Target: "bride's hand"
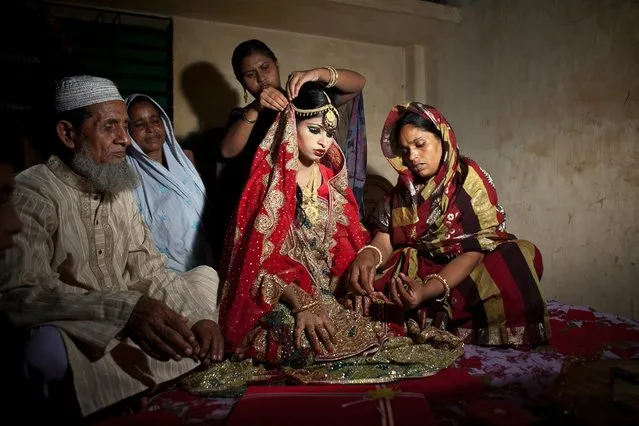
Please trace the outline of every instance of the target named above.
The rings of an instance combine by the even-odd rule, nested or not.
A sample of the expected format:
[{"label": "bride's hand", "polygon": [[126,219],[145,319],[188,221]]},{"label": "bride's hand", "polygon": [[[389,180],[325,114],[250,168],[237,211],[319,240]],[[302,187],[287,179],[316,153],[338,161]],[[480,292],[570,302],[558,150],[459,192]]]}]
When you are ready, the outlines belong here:
[{"label": "bride's hand", "polygon": [[324,352],[322,344],[328,352],[334,352],[335,334],[335,330],[332,323],[324,309],[318,307],[314,307],[295,314],[295,320],[294,341],[297,348],[301,348],[302,334],[305,331],[313,350],[317,354],[321,354]]},{"label": "bride's hand", "polygon": [[376,251],[371,249],[367,249],[360,252],[350,266],[346,275],[346,288],[349,293],[357,294],[361,296],[371,296],[375,291],[373,285],[376,272],[376,267],[379,260]]}]

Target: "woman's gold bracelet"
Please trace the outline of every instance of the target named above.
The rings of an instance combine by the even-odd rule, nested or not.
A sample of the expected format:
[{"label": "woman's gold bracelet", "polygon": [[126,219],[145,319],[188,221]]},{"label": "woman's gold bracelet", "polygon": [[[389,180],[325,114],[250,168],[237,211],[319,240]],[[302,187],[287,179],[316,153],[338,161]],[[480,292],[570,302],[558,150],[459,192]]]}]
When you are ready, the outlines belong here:
[{"label": "woman's gold bracelet", "polygon": [[330,74],[330,77],[328,82],[325,86],[326,88],[330,88],[334,87],[337,83],[338,81],[339,75],[337,71],[334,67],[330,66],[325,66],[324,68],[328,70]]},{"label": "woman's gold bracelet", "polygon": [[250,120],[247,115],[247,112],[249,108],[243,108],[242,111],[242,119],[246,122],[250,124],[255,124],[257,121],[257,119],[253,120]]},{"label": "woman's gold bracelet", "polygon": [[366,249],[372,249],[376,251],[379,256],[379,260],[376,266],[376,269],[379,269],[383,264],[383,257],[380,249],[377,247],[373,245],[367,245],[363,247],[357,252],[357,256],[358,255],[363,251]]},{"label": "woman's gold bracelet", "polygon": [[437,299],[435,299],[436,301],[442,303],[446,301],[449,298],[451,289],[447,282],[445,278],[438,274],[430,274],[425,277],[424,283],[426,284],[430,279],[434,279],[438,281],[443,285],[445,289],[445,293],[441,298]]}]

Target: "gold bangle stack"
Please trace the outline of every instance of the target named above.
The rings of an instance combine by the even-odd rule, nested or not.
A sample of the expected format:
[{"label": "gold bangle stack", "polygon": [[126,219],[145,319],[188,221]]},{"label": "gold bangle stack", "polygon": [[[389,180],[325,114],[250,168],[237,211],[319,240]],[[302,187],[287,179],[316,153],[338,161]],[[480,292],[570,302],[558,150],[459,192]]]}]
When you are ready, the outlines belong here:
[{"label": "gold bangle stack", "polygon": [[319,301],[313,301],[296,309],[292,310],[292,314],[295,315],[299,313],[309,309],[319,304]]},{"label": "gold bangle stack", "polygon": [[444,286],[445,290],[445,295],[438,299],[435,299],[436,301],[442,303],[446,301],[449,298],[451,289],[447,282],[445,278],[444,278],[438,274],[430,274],[425,277],[424,283],[426,284],[430,279],[434,279],[438,281]]},{"label": "gold bangle stack", "polygon": [[338,72],[337,71],[334,67],[330,66],[325,66],[324,68],[328,70],[330,74],[330,78],[328,82],[325,87],[330,88],[334,87],[337,83],[339,76]]}]

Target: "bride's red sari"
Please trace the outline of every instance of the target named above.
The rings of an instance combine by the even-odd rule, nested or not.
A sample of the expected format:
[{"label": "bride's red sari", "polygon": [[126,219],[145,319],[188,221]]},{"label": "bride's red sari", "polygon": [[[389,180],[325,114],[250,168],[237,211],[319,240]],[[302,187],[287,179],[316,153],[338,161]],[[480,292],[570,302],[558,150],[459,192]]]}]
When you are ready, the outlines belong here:
[{"label": "bride's red sari", "polygon": [[294,111],[288,107],[276,120],[258,149],[251,168],[251,173],[231,224],[226,241],[226,254],[220,270],[223,285],[219,320],[226,340],[226,349],[240,356],[263,360],[273,364],[285,363],[288,357],[302,356],[293,345],[290,332],[294,324],[289,309],[278,302],[283,290],[288,285],[296,285],[324,305],[338,329],[345,317],[352,319],[341,325],[351,328],[343,333],[357,329],[357,338],[347,338],[326,360],[343,358],[361,353],[377,344],[378,340],[368,320],[364,324],[337,303],[333,294],[340,279],[368,237],[359,222],[358,207],[348,183],[344,157],[338,146],[333,143],[319,164],[323,182],[318,191],[321,219],[311,227],[300,224],[296,216],[296,174],[298,162],[297,132]]}]

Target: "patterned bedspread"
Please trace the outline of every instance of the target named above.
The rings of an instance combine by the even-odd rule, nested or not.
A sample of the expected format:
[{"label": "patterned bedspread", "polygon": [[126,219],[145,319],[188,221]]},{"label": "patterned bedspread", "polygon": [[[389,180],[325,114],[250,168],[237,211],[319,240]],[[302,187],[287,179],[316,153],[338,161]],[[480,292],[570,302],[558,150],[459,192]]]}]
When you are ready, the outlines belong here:
[{"label": "patterned bedspread", "polygon": [[[522,408],[534,414],[537,408],[547,403],[547,393],[554,380],[564,367],[575,361],[611,359],[630,359],[639,358],[639,322],[608,314],[598,312],[586,307],[570,306],[551,300],[548,305],[551,317],[553,335],[549,346],[526,350],[503,348],[489,348],[466,345],[464,356],[452,367],[430,378],[419,380],[428,380],[428,395],[438,424],[455,426],[469,423],[469,408],[475,411],[505,403],[503,410],[495,407],[494,411],[506,414],[511,407]],[[150,397],[149,403],[139,416],[158,419],[178,421],[183,424],[223,424],[236,400],[216,398],[200,398],[175,386]],[[420,383],[407,381],[412,392]],[[121,423],[121,419],[114,419],[115,423]]]}]

